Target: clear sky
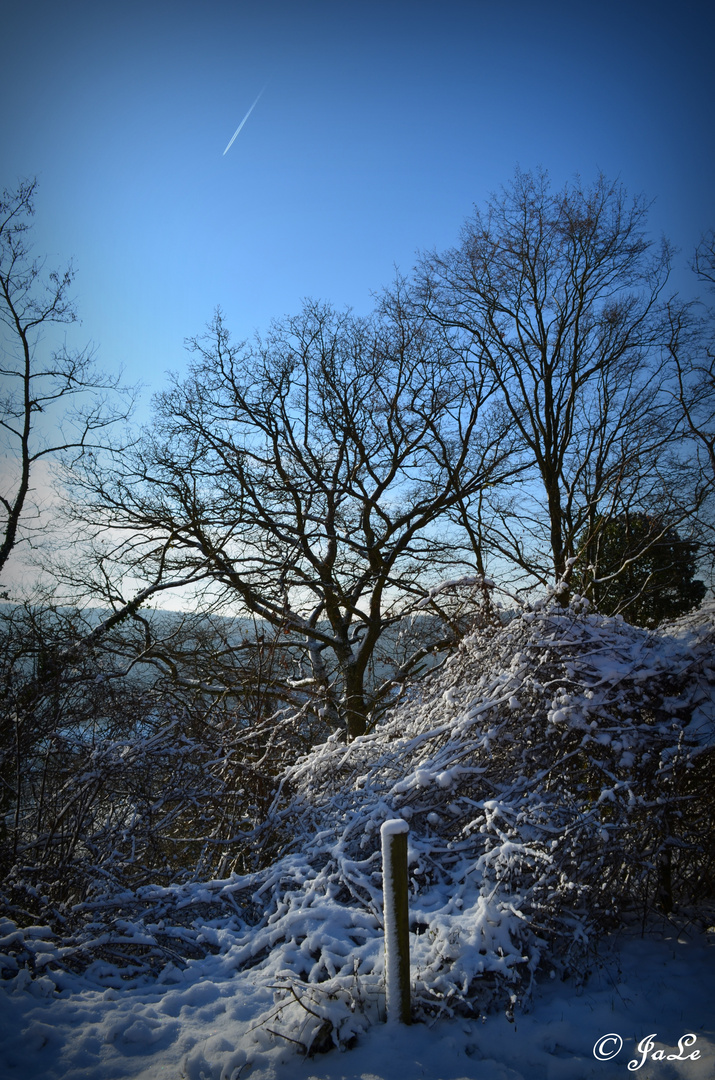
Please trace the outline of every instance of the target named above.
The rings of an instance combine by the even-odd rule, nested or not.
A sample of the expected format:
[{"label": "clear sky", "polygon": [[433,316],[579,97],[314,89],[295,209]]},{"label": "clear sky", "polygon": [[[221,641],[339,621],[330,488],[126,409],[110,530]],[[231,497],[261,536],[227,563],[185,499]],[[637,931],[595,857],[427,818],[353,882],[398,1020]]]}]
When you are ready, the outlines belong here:
[{"label": "clear sky", "polygon": [[[193,1],[6,0],[2,15],[0,186],[14,186],[18,177],[39,176],[36,248],[55,264],[73,257],[77,270],[75,293],[83,320],[76,343],[93,340],[106,367],[125,364],[129,378],[159,390],[166,370],[184,366],[183,338],[200,333],[219,303],[236,338],[298,308],[306,295],[368,311],[371,292],[392,280],[395,265],[408,272],[418,249],[450,246],[473,205],[511,178],[515,167],[545,166],[559,186],[577,172],[589,181],[599,170],[655,200],[651,224],[681,247],[683,267],[702,231],[715,225],[715,64],[715,5],[705,2],[513,0],[230,0]],[[263,95],[228,153],[222,151],[263,86]]]}]

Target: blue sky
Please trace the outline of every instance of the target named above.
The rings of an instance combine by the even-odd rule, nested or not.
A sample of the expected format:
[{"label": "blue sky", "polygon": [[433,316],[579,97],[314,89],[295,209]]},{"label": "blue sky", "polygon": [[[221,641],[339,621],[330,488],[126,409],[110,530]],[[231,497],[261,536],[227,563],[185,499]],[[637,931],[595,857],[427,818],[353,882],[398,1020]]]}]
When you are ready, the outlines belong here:
[{"label": "blue sky", "polygon": [[[166,370],[183,368],[183,338],[200,333],[219,303],[238,339],[266,326],[272,317],[295,312],[306,295],[368,311],[372,292],[392,280],[395,265],[408,272],[418,249],[449,247],[472,208],[521,168],[545,167],[559,186],[577,172],[590,181],[599,170],[655,200],[651,220],[655,236],[665,232],[682,251],[682,268],[703,230],[715,225],[713,6],[700,3],[486,0],[429,2],[278,0],[189,3],[17,0],[4,6],[0,186],[13,186],[19,176],[39,176],[35,245],[53,263],[75,260],[75,293],[83,322],[74,341],[93,341],[105,366],[125,365],[128,377],[159,390]],[[227,155],[222,151],[263,85],[262,98]],[[679,288],[691,288],[683,269],[673,279]]]}]

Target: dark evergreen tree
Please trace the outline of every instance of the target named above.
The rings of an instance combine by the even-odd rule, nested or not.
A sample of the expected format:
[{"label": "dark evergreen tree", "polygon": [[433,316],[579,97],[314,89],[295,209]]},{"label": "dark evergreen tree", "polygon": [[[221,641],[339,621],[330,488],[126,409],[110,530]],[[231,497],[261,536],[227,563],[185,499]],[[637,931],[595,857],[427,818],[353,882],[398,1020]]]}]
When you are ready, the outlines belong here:
[{"label": "dark evergreen tree", "polygon": [[594,541],[582,543],[585,557],[573,576],[574,589],[589,597],[601,613],[608,614],[622,613],[631,624],[647,627],[654,627],[665,620],[675,618],[690,611],[702,601],[706,592],[704,581],[695,578],[699,545],[681,538],[676,529],[666,525],[656,517],[641,512],[620,515],[608,522],[599,532]]}]

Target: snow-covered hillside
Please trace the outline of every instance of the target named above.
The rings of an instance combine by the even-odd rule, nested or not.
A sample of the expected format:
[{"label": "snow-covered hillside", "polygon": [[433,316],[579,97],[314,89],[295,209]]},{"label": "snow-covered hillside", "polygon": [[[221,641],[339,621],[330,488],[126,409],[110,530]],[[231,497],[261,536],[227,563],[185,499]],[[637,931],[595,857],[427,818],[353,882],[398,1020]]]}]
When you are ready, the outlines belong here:
[{"label": "snow-covered hillside", "polygon": [[[583,611],[546,604],[499,628],[473,635],[441,669],[405,694],[383,726],[347,746],[335,737],[289,770],[260,841],[270,864],[250,875],[97,897],[74,913],[71,928],[28,926],[15,916],[3,922],[5,1074],[26,1077],[267,1077],[296,1066],[296,1052],[344,1049],[305,1063],[298,1076],[417,1075],[440,1077],[607,1077],[625,1075],[641,1041],[653,1035],[642,1074],[654,1078],[711,1076],[715,1053],[712,1024],[715,978],[707,961],[707,904],[713,889],[712,793],[714,728],[713,606],[654,634]],[[405,1031],[380,1024],[384,1011],[380,825],[397,816],[408,822],[413,1016],[430,1024]],[[619,1034],[624,1048],[611,1060],[612,1041],[595,1057],[592,1048],[605,1034]],[[678,1038],[695,1035],[676,1061]]]}]

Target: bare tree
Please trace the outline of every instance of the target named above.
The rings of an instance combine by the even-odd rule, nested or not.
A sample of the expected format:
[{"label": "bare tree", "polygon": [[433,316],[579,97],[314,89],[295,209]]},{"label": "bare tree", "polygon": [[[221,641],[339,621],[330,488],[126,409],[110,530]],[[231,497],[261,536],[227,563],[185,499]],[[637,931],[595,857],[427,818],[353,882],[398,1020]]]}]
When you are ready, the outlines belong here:
[{"label": "bare tree", "polygon": [[[705,309],[696,325],[691,318],[686,325],[683,313],[676,309],[671,313],[672,329],[671,353],[677,369],[677,396],[684,415],[688,435],[694,442],[705,470],[710,474],[710,479],[715,481],[715,345],[713,341],[713,311]],[[692,266],[699,279],[711,292],[715,290],[715,231],[711,230],[702,237],[696,251]],[[683,340],[688,329],[687,347],[683,349]]]},{"label": "bare tree", "polygon": [[475,569],[468,550],[459,543],[447,517],[461,502],[510,471],[510,445],[496,425],[486,434],[489,394],[482,374],[439,344],[424,319],[407,319],[398,303],[366,321],[310,303],[298,317],[275,325],[264,340],[235,346],[218,312],[206,336],[188,343],[194,358],[189,374],[156,399],[156,421],[136,453],[85,471],[85,514],[100,529],[123,530],[127,540],[115,554],[125,573],[210,576],[213,600],[251,615],[276,636],[286,658],[285,698],[319,713],[353,737],[365,731],[368,716],[435,643],[424,639],[401,666],[394,663],[395,644],[381,654],[377,644],[427,596],[428,587],[447,571]]},{"label": "bare tree", "polygon": [[72,267],[46,272],[44,261],[33,257],[28,235],[34,210],[35,180],[20,183],[15,191],[5,190],[0,198],[0,318],[2,325],[0,428],[5,465],[0,498],[0,573],[17,543],[29,541],[42,525],[31,525],[33,471],[42,460],[80,454],[97,447],[101,431],[127,417],[133,396],[120,388],[120,375],[107,375],[97,370],[91,349],[73,351],[62,345],[48,356],[41,337],[50,325],[77,322],[76,308],[70,294],[74,273]]},{"label": "bare tree", "polygon": [[702,235],[700,242],[697,247],[693,261],[693,269],[700,280],[706,283],[711,290],[715,290],[715,230],[711,229]]},{"label": "bare tree", "polygon": [[662,303],[671,254],[667,244],[653,245],[646,236],[647,205],[641,198],[629,199],[623,189],[601,177],[589,188],[579,182],[555,192],[544,173],[517,173],[514,181],[465,224],[457,248],[424,257],[416,275],[415,306],[431,320],[459,338],[497,389],[520,445],[523,471],[517,489],[505,493],[499,489],[479,507],[479,527],[494,553],[541,582],[564,582],[584,540],[592,543],[606,523],[629,508],[652,512],[667,521],[673,468],[666,451],[680,435],[678,411],[664,389],[668,376],[668,348],[675,328],[669,315],[678,305]]}]

